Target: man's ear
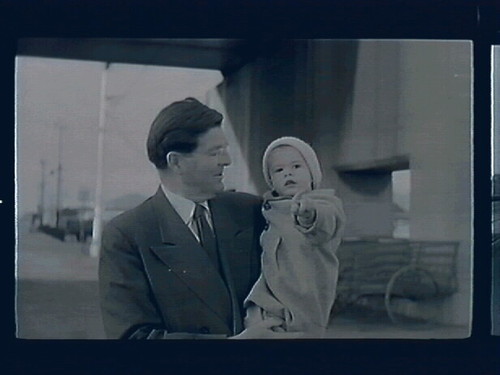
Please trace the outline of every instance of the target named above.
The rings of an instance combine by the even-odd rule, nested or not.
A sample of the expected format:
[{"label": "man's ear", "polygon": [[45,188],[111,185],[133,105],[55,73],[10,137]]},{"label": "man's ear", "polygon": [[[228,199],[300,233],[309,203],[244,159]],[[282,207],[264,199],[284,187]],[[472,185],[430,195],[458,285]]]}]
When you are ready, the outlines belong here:
[{"label": "man's ear", "polygon": [[173,151],[171,151],[165,156],[168,166],[169,169],[176,171],[178,171],[180,167],[180,157],[181,157],[180,153]]}]

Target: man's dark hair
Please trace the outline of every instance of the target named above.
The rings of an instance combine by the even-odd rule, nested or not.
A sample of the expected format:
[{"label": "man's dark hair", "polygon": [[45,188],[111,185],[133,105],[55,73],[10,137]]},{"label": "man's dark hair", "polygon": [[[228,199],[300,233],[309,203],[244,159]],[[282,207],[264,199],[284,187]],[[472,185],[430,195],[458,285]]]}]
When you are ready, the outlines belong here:
[{"label": "man's dark hair", "polygon": [[147,141],[147,151],[149,159],[158,169],[167,169],[166,155],[172,151],[185,153],[189,153],[193,151],[198,147],[198,137],[212,128],[221,125],[223,118],[222,114],[215,110],[210,108],[193,98],[187,98],[183,100],[175,102],[162,109],[153,122],[150,129]]}]

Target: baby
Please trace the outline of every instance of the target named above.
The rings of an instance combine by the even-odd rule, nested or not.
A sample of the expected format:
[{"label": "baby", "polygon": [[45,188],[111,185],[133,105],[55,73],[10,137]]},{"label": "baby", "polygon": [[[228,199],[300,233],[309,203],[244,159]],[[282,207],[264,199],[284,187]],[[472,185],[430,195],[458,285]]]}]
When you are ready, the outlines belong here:
[{"label": "baby", "polygon": [[282,137],[272,142],[267,148],[263,157],[263,172],[266,181],[271,188],[264,196],[262,211],[267,223],[260,239],[263,250],[262,259],[262,272],[246,299],[244,304],[246,309],[245,328],[272,316],[282,320],[282,325],[273,329],[291,332],[303,332],[305,338],[322,338],[328,325],[330,313],[335,299],[338,274],[338,261],[336,254],[344,230],[345,218],[341,201],[336,197],[333,189],[318,189],[322,176],[320,165],[314,150],[302,140],[292,137]]}]

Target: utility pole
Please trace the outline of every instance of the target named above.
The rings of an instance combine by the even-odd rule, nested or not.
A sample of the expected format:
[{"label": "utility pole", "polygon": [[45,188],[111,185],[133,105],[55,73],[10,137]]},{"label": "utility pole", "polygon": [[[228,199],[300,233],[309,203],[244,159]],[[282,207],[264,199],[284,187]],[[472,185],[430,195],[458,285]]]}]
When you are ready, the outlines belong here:
[{"label": "utility pole", "polygon": [[106,62],[102,73],[101,80],[100,102],[100,106],[98,130],[98,151],[97,158],[98,156],[97,172],[95,196],[95,200],[94,217],[92,231],[92,240],[89,253],[91,257],[96,257],[99,255],[102,236],[102,222],[103,204],[102,200],[103,180],[104,146],[104,138],[106,115],[106,97],[107,75],[110,63]]},{"label": "utility pole", "polygon": [[45,204],[45,161],[46,160],[42,159],[40,160],[41,166],[41,176],[40,197],[40,202],[39,211],[40,225],[44,225]]},{"label": "utility pole", "polygon": [[62,192],[62,159],[61,161],[62,155],[62,143],[63,139],[62,134],[63,130],[63,126],[57,123],[58,135],[58,153],[57,158],[58,162],[57,173],[56,199],[56,228],[58,228],[59,224],[62,197],[61,198]]}]

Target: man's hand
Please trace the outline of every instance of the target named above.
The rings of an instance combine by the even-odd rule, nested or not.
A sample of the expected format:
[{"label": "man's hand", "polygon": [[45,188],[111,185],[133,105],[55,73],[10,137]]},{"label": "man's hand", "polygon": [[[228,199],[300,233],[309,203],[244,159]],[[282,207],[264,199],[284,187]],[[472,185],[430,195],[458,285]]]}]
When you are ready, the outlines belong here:
[{"label": "man's hand", "polygon": [[316,217],[316,211],[307,197],[303,197],[304,192],[299,192],[293,197],[291,207],[291,212],[297,219],[298,223],[302,226],[307,228],[312,226]]},{"label": "man's hand", "polygon": [[280,318],[271,317],[258,322],[250,326],[244,330],[239,334],[228,338],[231,339],[296,339],[301,338],[304,334],[301,332],[282,332],[273,331],[272,328],[280,326],[282,322]]}]

